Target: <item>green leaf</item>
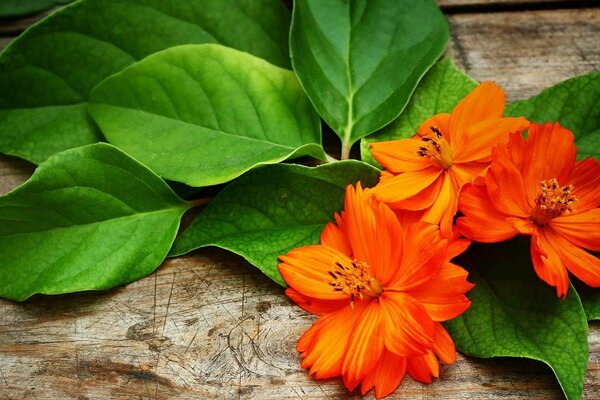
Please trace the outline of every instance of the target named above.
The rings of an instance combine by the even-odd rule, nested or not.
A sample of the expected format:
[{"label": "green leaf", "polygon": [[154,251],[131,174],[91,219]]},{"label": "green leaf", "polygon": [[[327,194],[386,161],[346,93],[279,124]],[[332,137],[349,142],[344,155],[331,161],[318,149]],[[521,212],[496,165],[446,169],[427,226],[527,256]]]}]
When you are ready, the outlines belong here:
[{"label": "green leaf", "polygon": [[600,129],[599,129],[586,135],[580,135],[575,141],[578,152],[577,157],[579,159],[590,157],[595,157],[596,159],[600,159]]},{"label": "green leaf", "polygon": [[508,105],[506,114],[512,116],[524,116],[533,122],[541,123],[558,121],[563,126],[573,131],[578,149],[578,158],[590,156],[600,158],[600,72],[594,72],[569,79],[545,90],[539,94],[529,99],[513,103]]},{"label": "green leaf", "polygon": [[272,65],[252,55],[218,45],[208,44],[178,46],[153,55],[102,82],[90,94],[90,112],[109,141],[148,166],[164,178],[185,183],[191,186],[207,186],[226,182],[261,164],[276,163],[291,157],[310,155],[324,160],[325,155],[321,145],[320,120],[292,72]]},{"label": "green leaf", "polygon": [[445,49],[449,35],[446,21],[434,1],[390,0],[369,1],[365,0],[297,0],[294,5],[290,42],[293,67],[307,93],[320,114],[342,139],[343,153],[348,151],[353,142],[384,126],[398,116],[408,101],[418,82]]},{"label": "green leaf", "polygon": [[182,255],[192,250],[208,246],[216,246],[239,254],[276,282],[285,285],[277,269],[277,257],[296,247],[318,243],[324,225],[333,219],[334,214],[342,208],[345,189],[347,185],[361,181],[363,187],[373,186],[378,181],[378,169],[358,161],[351,160],[332,163],[313,168],[297,165],[272,165],[258,168],[244,175],[227,186],[197,217],[176,242],[169,256]]},{"label": "green leaf", "polygon": [[150,54],[176,45],[195,43],[218,43],[248,52],[283,67],[289,67],[288,36],[290,13],[279,0],[212,0],[190,1],[138,0],[82,0],[54,13],[40,23],[33,26],[7,47],[0,58],[0,151],[38,163],[55,153],[66,149],[97,142],[102,137],[87,115],[86,104],[90,90],[102,80]]},{"label": "green leaf", "polygon": [[587,285],[580,281],[574,279],[573,284],[577,291],[577,292],[581,299],[583,307],[585,311],[588,321],[596,320],[600,320],[600,289],[587,286]]},{"label": "green leaf", "polygon": [[11,17],[22,16],[36,13],[47,10],[53,7],[66,4],[71,2],[74,0],[0,0],[0,17]]},{"label": "green leaf", "polygon": [[159,177],[130,157],[108,144],[95,144],[63,152],[53,156],[39,166],[31,178],[24,184],[0,199],[0,297],[21,301],[36,293],[55,294],[79,291],[108,289],[140,278],[150,273],[161,264],[173,242],[179,226],[179,222],[188,205],[178,198]]},{"label": "green leaf", "polygon": [[538,278],[531,263],[528,239],[518,238],[511,241],[493,245],[473,244],[464,257],[456,262],[469,270],[469,280],[477,285],[467,294],[473,303],[466,313],[446,324],[458,350],[468,355],[484,358],[502,356],[524,357],[544,362],[551,367],[568,399],[579,399],[582,393],[588,358],[588,328],[585,313],[575,289],[571,287],[564,301],[556,297],[556,291]]},{"label": "green leaf", "polygon": [[415,134],[422,123],[433,115],[441,113],[449,113],[476,85],[476,81],[457,68],[451,59],[445,58],[433,66],[418,85],[408,104],[399,117],[386,127],[374,134],[361,140],[361,156],[362,160],[378,166],[369,149],[369,144],[375,142],[395,140],[409,138]]}]

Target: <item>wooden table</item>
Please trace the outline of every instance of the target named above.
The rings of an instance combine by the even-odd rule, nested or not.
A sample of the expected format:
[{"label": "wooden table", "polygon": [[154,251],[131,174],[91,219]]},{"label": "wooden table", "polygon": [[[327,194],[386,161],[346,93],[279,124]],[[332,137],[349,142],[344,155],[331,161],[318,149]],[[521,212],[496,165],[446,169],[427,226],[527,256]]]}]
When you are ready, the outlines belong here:
[{"label": "wooden table", "polygon": [[[166,261],[153,275],[112,291],[35,298],[22,304],[0,300],[0,399],[193,399],[216,398],[272,399],[293,398],[353,398],[338,380],[314,381],[300,367],[295,345],[298,338],[316,319],[289,302],[280,288],[240,258],[217,249],[207,249]],[[494,80],[506,89],[510,101],[522,99],[564,79],[600,68],[600,10],[592,2],[483,0],[439,0],[451,24],[452,38],[448,53],[462,67],[477,80]],[[538,362],[512,359],[479,360],[459,355],[456,363],[442,368],[442,378],[431,385],[421,385],[407,377],[392,399],[501,399],[559,399],[563,395],[549,368]],[[600,399],[600,323],[590,325],[590,356],[584,394],[585,399]],[[5,193],[27,179],[34,167],[12,157],[0,156],[0,194]],[[35,19],[0,21],[0,47]]]}]

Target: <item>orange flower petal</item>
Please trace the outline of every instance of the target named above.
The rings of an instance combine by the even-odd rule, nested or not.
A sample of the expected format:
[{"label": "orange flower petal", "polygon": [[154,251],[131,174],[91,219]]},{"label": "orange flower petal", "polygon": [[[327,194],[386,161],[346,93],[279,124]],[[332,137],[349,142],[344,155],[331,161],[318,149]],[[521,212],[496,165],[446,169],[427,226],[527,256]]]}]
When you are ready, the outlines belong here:
[{"label": "orange flower petal", "polygon": [[516,133],[509,135],[509,142],[508,147],[509,157],[517,169],[522,172],[523,170],[523,158],[527,147],[527,143],[522,133]]},{"label": "orange flower petal", "polygon": [[350,303],[347,297],[341,300],[322,300],[305,296],[292,288],[288,288],[285,292],[286,296],[307,312],[318,315],[322,315],[336,311],[348,306]]},{"label": "orange flower petal", "polygon": [[436,167],[432,166],[420,171],[408,172],[380,181],[378,185],[373,188],[372,193],[381,201],[388,203],[396,203],[409,198],[417,194],[435,182],[443,170]]},{"label": "orange flower petal", "polygon": [[535,271],[540,278],[550,286],[556,287],[557,295],[564,299],[567,293],[569,285],[569,281],[567,271],[559,255],[554,248],[551,241],[547,238],[545,229],[538,229],[534,235],[532,236],[530,250]]},{"label": "orange flower petal", "polygon": [[470,127],[481,121],[488,119],[495,119],[503,116],[505,105],[505,92],[492,82],[484,82],[480,84],[462,100],[457,105],[452,111],[450,119],[450,129],[451,147],[454,152],[467,144],[467,139],[464,134]]},{"label": "orange flower petal", "polygon": [[546,229],[545,233],[547,237],[552,243],[552,245],[568,270],[578,278],[589,286],[596,287],[600,287],[600,259],[588,253],[560,236],[551,229]]},{"label": "orange flower petal", "polygon": [[426,355],[420,356],[412,356],[407,358],[407,364],[406,371],[414,380],[428,384],[432,382],[432,376],[437,378],[439,375],[439,364],[434,354],[430,350]]},{"label": "orange flower petal", "polygon": [[394,213],[389,207],[373,198],[363,194],[358,185],[356,193],[350,185],[346,192],[345,210],[344,214],[346,230],[349,242],[353,251],[353,257],[365,262],[370,266],[372,274],[380,284],[384,285],[388,282],[400,263],[401,249],[397,244],[401,237],[401,227]]},{"label": "orange flower petal", "polygon": [[511,224],[505,222],[507,215],[500,212],[494,208],[485,187],[481,185],[466,185],[462,190],[459,201],[459,208],[464,215],[463,217],[459,217],[456,222],[458,230],[465,236],[471,239],[479,242],[490,243],[498,242],[506,240],[514,236],[518,233]]},{"label": "orange flower petal", "polygon": [[406,366],[406,357],[396,355],[390,351],[384,350],[378,365],[365,376],[361,385],[361,393],[363,396],[371,389],[375,386],[375,397],[378,399],[385,397],[393,392],[400,384],[405,374]]},{"label": "orange flower petal", "polygon": [[343,362],[342,371],[344,382],[347,388],[352,391],[368,373],[376,367],[382,354],[384,347],[384,335],[383,330],[384,322],[381,313],[382,311],[380,306],[376,301],[372,301],[363,312],[360,318],[353,327],[353,331],[348,343],[348,347],[346,356]]},{"label": "orange flower petal", "polygon": [[587,158],[576,163],[571,175],[567,180],[567,184],[574,184],[574,194],[579,198],[575,205],[576,211],[582,211],[598,207],[600,204],[600,162],[592,158]]},{"label": "orange flower petal", "polygon": [[592,251],[600,251],[600,209],[596,208],[585,212],[563,216],[555,218],[549,222],[549,226],[567,240],[577,245]]},{"label": "orange flower petal", "polygon": [[463,239],[453,239],[448,242],[447,259],[451,260],[464,252],[471,245],[471,240]]},{"label": "orange flower petal", "polygon": [[470,306],[471,302],[464,294],[471,289],[474,285],[467,281],[468,272],[462,268],[447,261],[444,266],[431,276],[429,280],[407,292],[411,296],[423,304],[428,314],[433,321],[445,321],[456,317],[464,312]]},{"label": "orange flower petal", "polygon": [[399,222],[403,227],[421,221],[421,218],[424,212],[421,210],[415,211],[407,210],[403,210],[394,210]]},{"label": "orange flower petal", "polygon": [[336,223],[328,223],[325,227],[320,237],[320,243],[327,246],[331,247],[337,250],[348,257],[352,257],[352,250],[345,231],[344,230],[344,222],[338,214],[335,214]]},{"label": "orange flower petal", "polygon": [[461,188],[466,184],[471,183],[478,176],[482,175],[489,165],[489,163],[475,162],[467,162],[469,163],[454,164],[449,170],[455,180]]},{"label": "orange flower petal", "polygon": [[534,223],[530,219],[514,217],[508,217],[505,221],[513,226],[519,234],[528,235],[532,235],[534,231]]},{"label": "orange flower petal", "polygon": [[426,168],[431,165],[429,159],[418,155],[419,150],[423,145],[423,141],[416,139],[404,139],[373,143],[369,146],[372,152],[373,157],[385,168],[395,174],[410,171],[418,171]]},{"label": "orange flower petal", "polygon": [[447,248],[448,242],[441,237],[437,226],[422,222],[418,222],[406,227],[403,233],[401,248],[406,249],[402,255],[402,259],[393,280],[388,285],[392,290],[405,291],[418,286],[430,279],[432,275],[441,268],[447,257]]},{"label": "orange flower petal", "polygon": [[497,210],[507,215],[519,217],[528,218],[530,214],[532,205],[529,204],[524,182],[520,172],[509,158],[507,149],[503,147],[496,147],[493,152],[491,165],[485,179],[490,201]]},{"label": "orange flower petal", "polygon": [[278,266],[281,274],[286,283],[297,291],[305,296],[317,299],[326,300],[337,300],[348,299],[348,297],[341,292],[335,292],[329,284],[331,280],[328,271],[335,267],[336,262],[348,263],[352,262],[348,257],[337,250],[328,246],[318,245],[307,246],[287,252],[287,255],[279,257],[282,262]]},{"label": "orange flower petal", "polygon": [[456,359],[456,352],[455,347],[453,341],[441,323],[435,323],[435,332],[434,353],[438,356],[440,360],[446,364],[452,364]]},{"label": "orange flower petal", "polygon": [[422,304],[410,296],[401,292],[384,292],[379,301],[383,316],[382,320],[385,322],[385,347],[396,354],[405,356],[419,354],[423,354],[432,347],[435,334],[435,330],[434,323],[428,315]]},{"label": "orange flower petal", "polygon": [[562,127],[558,124],[547,123],[542,125],[532,123],[528,132],[527,144],[522,166],[523,178],[528,199],[534,199],[539,189],[540,181],[556,178],[561,185],[568,184],[567,180],[575,163],[576,151],[572,132]]},{"label": "orange flower petal", "polygon": [[[444,181],[444,175],[440,175],[436,181],[417,194],[405,200],[394,203],[387,203],[389,207],[395,210],[399,210],[420,211],[431,207],[438,198]],[[416,219],[418,222],[419,218]]]},{"label": "orange flower petal", "polygon": [[452,237],[452,221],[457,211],[458,203],[458,193],[459,188],[454,183],[450,174],[444,172],[443,181],[438,197],[431,207],[426,210],[422,218],[422,221],[437,225],[440,224],[440,229],[444,237]]},{"label": "orange flower petal", "polygon": [[357,321],[359,321],[370,302],[366,301],[355,302],[354,310],[349,306],[345,309],[322,316],[317,321],[299,340],[297,347],[303,358],[301,364],[303,368],[309,369],[309,373],[319,379],[328,379],[342,374],[342,363],[348,352],[350,339]]},{"label": "orange flower petal", "polygon": [[483,120],[471,126],[462,134],[463,146],[457,148],[453,156],[454,163],[463,163],[483,160],[488,161],[491,156],[492,147],[501,144],[506,144],[509,140],[509,134],[514,133],[521,133],[529,126],[529,122],[525,118],[520,117],[516,118],[495,118]]},{"label": "orange flower petal", "polygon": [[441,113],[433,116],[421,124],[418,129],[418,133],[413,138],[417,138],[430,136],[435,131],[431,128],[436,128],[440,133],[441,131],[443,137],[446,142],[451,145],[450,128],[450,113]]}]

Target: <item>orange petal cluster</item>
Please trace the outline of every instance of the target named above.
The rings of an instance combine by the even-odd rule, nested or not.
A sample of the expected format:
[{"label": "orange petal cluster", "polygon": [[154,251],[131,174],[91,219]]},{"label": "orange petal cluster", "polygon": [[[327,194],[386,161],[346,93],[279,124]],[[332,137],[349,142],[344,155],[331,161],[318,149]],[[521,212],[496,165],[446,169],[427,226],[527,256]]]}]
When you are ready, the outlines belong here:
[{"label": "orange petal cluster", "polygon": [[544,125],[531,124],[527,140],[521,135],[511,135],[508,146],[498,146],[493,150],[491,166],[486,176],[465,187],[460,198],[459,209],[465,215],[457,220],[459,231],[467,237],[479,242],[499,242],[519,234],[532,235],[530,250],[533,263],[537,275],[548,284],[556,288],[558,297],[566,297],[569,285],[567,270],[590,286],[600,287],[600,260],[583,249],[600,252],[600,167],[600,163],[592,158],[576,161],[576,150],[573,133],[557,124],[548,123]]},{"label": "orange petal cluster", "polygon": [[303,358],[302,366],[319,379],[341,376],[347,388],[352,391],[359,386],[362,394],[374,388],[376,398],[384,397],[397,388],[406,373],[418,381],[429,382],[439,374],[438,358],[445,363],[452,363],[455,359],[454,344],[440,322],[456,317],[469,308],[470,302],[464,294],[473,286],[467,280],[467,271],[449,261],[467,248],[470,242],[464,239],[445,239],[437,226],[423,222],[403,226],[393,211],[358,184],[356,190],[351,186],[347,187],[344,213],[335,216],[336,222],[328,224],[322,233],[320,244],[296,249],[280,257],[279,271],[289,287],[286,291],[287,296],[307,311],[320,316],[316,322],[299,340],[297,348]]},{"label": "orange petal cluster", "polygon": [[457,211],[458,198],[461,188],[483,172],[489,166],[491,149],[494,145],[507,143],[510,133],[522,133],[530,123],[522,117],[514,118],[503,117],[505,106],[505,93],[493,82],[484,82],[479,85],[458,104],[450,114],[437,114],[421,124],[417,134],[409,139],[372,143],[370,147],[374,158],[386,169],[381,174],[381,180],[374,190],[374,195],[394,209],[409,210],[416,212],[422,221],[440,225],[442,233],[447,237],[452,237],[453,219]]}]

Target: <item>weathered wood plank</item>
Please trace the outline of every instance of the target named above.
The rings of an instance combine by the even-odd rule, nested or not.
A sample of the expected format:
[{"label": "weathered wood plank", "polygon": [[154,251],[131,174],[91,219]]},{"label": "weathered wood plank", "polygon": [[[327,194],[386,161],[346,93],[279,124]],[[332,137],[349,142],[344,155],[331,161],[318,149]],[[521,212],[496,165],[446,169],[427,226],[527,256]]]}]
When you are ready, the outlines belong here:
[{"label": "weathered wood plank", "polygon": [[[256,398],[260,399],[346,397],[346,391],[338,380],[316,382],[302,371],[294,348],[298,337],[315,319],[287,302],[282,290],[236,257],[217,250],[207,250],[166,262],[154,275],[110,292],[69,295],[52,298],[38,298],[24,304],[0,302],[0,372],[0,392],[8,398],[34,397],[38,399],[79,398],[103,399],[150,398],[196,399],[211,398]],[[471,399],[510,398],[553,399],[560,397],[560,390],[547,367],[531,361],[515,360],[478,360],[460,357],[456,363],[442,369],[443,378],[428,386],[406,379],[394,398],[456,399],[468,392]],[[600,326],[593,323],[590,336],[591,356],[586,395],[590,399],[599,393]]]},{"label": "weathered wood plank", "polygon": [[21,17],[9,18],[0,18],[0,35],[16,35],[23,31],[28,27],[61,7],[57,7],[47,11],[38,14]]},{"label": "weathered wood plank", "polygon": [[[482,8],[482,9],[500,6],[508,6],[517,7],[521,6],[532,7],[555,7],[559,6],[564,8],[575,7],[581,4],[592,4],[593,0],[531,0],[436,0],[439,5],[444,9],[450,11],[457,9],[464,9],[465,6],[473,9]],[[58,6],[50,10],[38,14],[17,18],[0,18],[0,35],[17,35],[29,26],[62,7]],[[291,0],[281,0],[285,3],[289,5]]]},{"label": "weathered wood plank", "polygon": [[0,155],[0,196],[5,194],[25,181],[33,173],[35,166],[26,161],[13,157],[2,155]]},{"label": "weathered wood plank", "polygon": [[560,6],[563,8],[567,8],[577,6],[582,3],[593,3],[593,1],[585,0],[436,0],[441,7],[446,7],[450,8],[460,6],[460,7],[465,6],[480,7],[482,8],[498,6],[513,6],[515,7],[522,6],[526,7],[537,6],[541,8],[546,7],[555,7]]},{"label": "weathered wood plank", "polygon": [[[187,256],[167,261],[151,276],[112,291],[37,298],[22,304],[0,300],[0,399],[36,398],[41,399],[168,399],[243,398],[251,399],[314,398],[351,398],[338,380],[316,382],[300,369],[294,343],[315,319],[288,302],[281,289],[239,258],[218,250],[202,250]],[[449,18],[454,34],[450,54],[476,79],[493,79],[505,88],[511,100],[521,99],[563,79],[600,68],[600,56],[597,44],[600,10],[593,10],[453,15]],[[460,356],[455,364],[442,368],[442,378],[431,385],[421,385],[407,378],[393,399],[453,399],[467,397],[471,399],[498,399],[502,398],[561,399],[561,390],[547,367],[534,361],[507,359],[479,360]],[[584,395],[586,399],[600,399],[600,323],[592,323],[590,329],[590,359]],[[5,193],[25,180],[34,169],[30,164],[0,155],[0,194]]]},{"label": "weathered wood plank", "polygon": [[0,51],[5,47],[7,46],[9,42],[13,40],[13,38],[11,37],[0,37]]},{"label": "weathered wood plank", "polygon": [[507,12],[488,14],[459,14],[448,16],[453,37],[448,53],[468,73],[479,81],[488,80],[496,81],[507,91],[509,102],[529,97],[558,82],[580,74],[600,70],[600,7],[576,10],[544,10],[524,12]]}]

